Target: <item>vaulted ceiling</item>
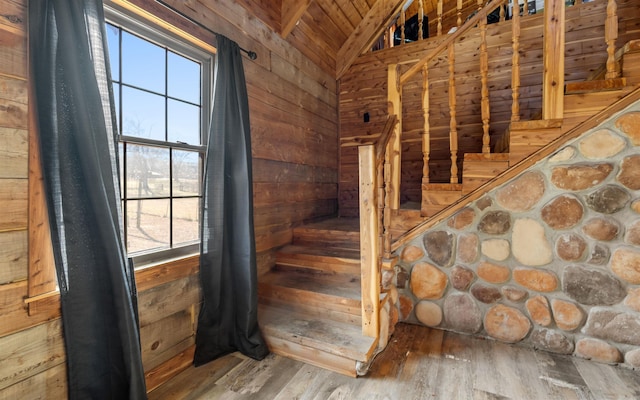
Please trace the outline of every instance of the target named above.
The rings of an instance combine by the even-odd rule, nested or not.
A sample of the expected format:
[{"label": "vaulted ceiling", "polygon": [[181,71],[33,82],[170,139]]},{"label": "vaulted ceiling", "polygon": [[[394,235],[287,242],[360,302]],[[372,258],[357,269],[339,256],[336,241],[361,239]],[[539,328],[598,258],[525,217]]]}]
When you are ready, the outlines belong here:
[{"label": "vaulted ceiling", "polygon": [[[326,71],[339,79],[359,55],[369,50],[385,31],[395,20],[406,4],[407,17],[417,14],[421,2],[424,14],[435,18],[438,0],[235,0],[251,14],[264,23]],[[451,12],[455,13],[456,6],[475,8],[479,0],[441,0],[444,4],[444,13]]]},{"label": "vaulted ceiling", "polygon": [[[371,46],[402,8],[406,0],[235,0],[252,14],[288,41],[304,54],[328,72],[334,73],[339,78],[356,57]],[[425,7],[433,7],[437,0],[424,0]]]}]

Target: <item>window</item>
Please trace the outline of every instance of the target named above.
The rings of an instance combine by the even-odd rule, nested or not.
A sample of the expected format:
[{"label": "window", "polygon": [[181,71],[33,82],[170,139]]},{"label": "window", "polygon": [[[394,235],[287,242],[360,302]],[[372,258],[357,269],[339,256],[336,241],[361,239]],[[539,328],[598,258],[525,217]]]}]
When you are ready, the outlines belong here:
[{"label": "window", "polygon": [[107,12],[107,33],[119,136],[120,173],[124,234],[128,254],[141,263],[196,251],[200,240],[199,226],[203,165],[206,135],[210,113],[211,71],[212,56],[172,37],[115,12]]}]

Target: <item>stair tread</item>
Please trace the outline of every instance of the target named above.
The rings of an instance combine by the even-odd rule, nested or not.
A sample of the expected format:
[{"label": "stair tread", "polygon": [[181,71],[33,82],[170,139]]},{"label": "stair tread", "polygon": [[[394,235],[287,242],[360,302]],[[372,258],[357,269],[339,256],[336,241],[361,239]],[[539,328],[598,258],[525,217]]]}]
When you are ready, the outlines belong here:
[{"label": "stair tread", "polygon": [[343,298],[360,303],[360,281],[359,276],[348,274],[333,274],[317,273],[294,270],[280,270],[274,269],[260,277],[260,286],[277,286],[294,290],[298,290],[312,292],[328,296]]},{"label": "stair tread", "polygon": [[362,330],[360,326],[323,318],[315,314],[313,315],[282,307],[263,305],[259,305],[259,322],[264,336],[272,336],[311,348],[317,349],[327,353],[345,357],[360,361],[367,361],[374,350],[376,339],[362,335]]},{"label": "stair tread", "polygon": [[331,231],[359,233],[359,218],[351,218],[341,217],[339,218],[332,218],[306,224],[302,226],[295,228],[297,230],[314,230]]},{"label": "stair tread", "polygon": [[346,262],[360,262],[360,254],[359,250],[343,248],[320,246],[299,245],[286,245],[277,252],[277,257],[287,257],[296,256],[296,258],[320,258],[327,257],[340,259]]}]

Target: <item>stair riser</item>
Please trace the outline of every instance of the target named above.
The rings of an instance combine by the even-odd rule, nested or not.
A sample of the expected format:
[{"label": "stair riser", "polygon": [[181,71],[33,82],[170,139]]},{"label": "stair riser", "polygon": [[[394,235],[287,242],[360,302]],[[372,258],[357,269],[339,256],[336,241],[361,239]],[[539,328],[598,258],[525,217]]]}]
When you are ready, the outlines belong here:
[{"label": "stair riser", "polygon": [[298,344],[276,337],[270,336],[266,334],[265,339],[270,350],[275,354],[296,360],[352,377],[356,377],[356,361],[348,358],[327,353],[320,350]]},{"label": "stair riser", "polygon": [[261,298],[269,299],[273,299],[285,304],[289,304],[293,307],[301,309],[305,309],[309,307],[320,309],[324,309],[330,312],[338,312],[359,317],[361,314],[361,304],[360,300],[351,299],[292,288],[263,284],[260,283],[258,293]]}]

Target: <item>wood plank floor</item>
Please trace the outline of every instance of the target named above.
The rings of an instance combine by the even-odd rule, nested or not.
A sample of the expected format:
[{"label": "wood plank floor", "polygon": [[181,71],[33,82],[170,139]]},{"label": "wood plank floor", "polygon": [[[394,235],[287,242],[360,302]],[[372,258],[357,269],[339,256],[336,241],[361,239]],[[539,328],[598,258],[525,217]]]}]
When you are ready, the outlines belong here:
[{"label": "wood plank floor", "polygon": [[613,399],[640,399],[640,371],[597,363],[573,357],[558,355],[413,325],[399,324],[386,352],[376,358],[367,377],[351,378],[282,357],[271,355],[259,362],[235,353],[198,368],[192,367],[149,394],[149,399],[265,399],[290,400],[361,399],[365,400],[452,399],[490,400],[517,399],[586,399],[590,400]]}]

